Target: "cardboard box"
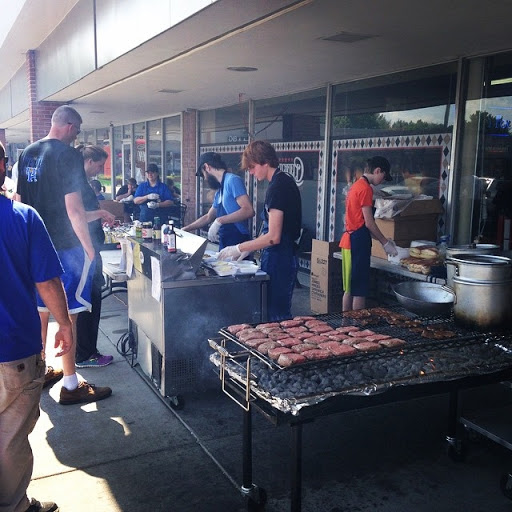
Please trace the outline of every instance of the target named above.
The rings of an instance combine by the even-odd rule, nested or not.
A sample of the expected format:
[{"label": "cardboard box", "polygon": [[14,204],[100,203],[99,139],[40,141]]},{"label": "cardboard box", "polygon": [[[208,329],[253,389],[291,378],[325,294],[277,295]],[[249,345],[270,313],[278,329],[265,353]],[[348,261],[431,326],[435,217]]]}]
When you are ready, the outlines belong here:
[{"label": "cardboard box", "polygon": [[322,314],[336,312],[341,312],[343,292],[342,279],[342,269],[341,260],[333,257],[334,252],[340,251],[339,242],[328,242],[317,240],[313,240],[311,258],[310,291],[310,305],[311,311],[318,314]]},{"label": "cardboard box", "polygon": [[[436,241],[438,237],[438,215],[443,212],[443,207],[438,199],[420,200],[404,201],[405,207],[401,213],[390,219],[375,218],[377,225],[385,237],[393,239],[398,246],[403,247],[409,247],[411,242],[415,240],[429,240]],[[387,259],[387,255],[379,242],[373,239],[371,255],[378,258]]]},{"label": "cardboard box", "polygon": [[116,201],[107,199],[107,200],[99,200],[100,208],[101,209],[105,210],[115,216],[116,220],[123,222],[124,220],[124,208],[123,204]]},{"label": "cardboard box", "polygon": [[438,228],[437,224],[438,218],[438,214],[429,214],[420,216],[407,216],[403,218],[400,215],[392,219],[375,219],[377,225],[385,237],[395,240],[431,240],[436,241]]}]

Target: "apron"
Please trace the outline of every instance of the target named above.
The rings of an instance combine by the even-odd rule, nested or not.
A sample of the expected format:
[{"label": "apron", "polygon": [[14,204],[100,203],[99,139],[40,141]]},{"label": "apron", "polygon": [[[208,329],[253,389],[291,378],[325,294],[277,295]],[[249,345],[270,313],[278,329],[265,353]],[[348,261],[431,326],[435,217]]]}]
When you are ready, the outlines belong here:
[{"label": "apron", "polygon": [[[279,245],[266,248],[262,251],[261,260],[261,269],[269,275],[270,279],[268,284],[267,303],[267,309],[268,321],[279,321],[292,318],[291,312],[292,296],[297,277],[298,267],[298,260],[295,241],[291,239],[291,236],[283,233]],[[263,223],[262,233],[268,233],[268,223],[262,211]]]}]

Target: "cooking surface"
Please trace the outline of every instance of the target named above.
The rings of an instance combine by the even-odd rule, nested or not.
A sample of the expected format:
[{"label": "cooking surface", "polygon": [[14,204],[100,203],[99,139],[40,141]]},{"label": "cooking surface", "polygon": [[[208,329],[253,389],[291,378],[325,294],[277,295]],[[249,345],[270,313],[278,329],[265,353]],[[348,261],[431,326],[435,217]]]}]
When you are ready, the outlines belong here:
[{"label": "cooking surface", "polygon": [[[230,377],[243,386],[246,382],[245,371],[248,359],[251,365],[250,387],[252,392],[283,412],[297,413],[302,407],[316,404],[336,395],[369,395],[382,392],[393,387],[452,380],[474,375],[488,374],[512,368],[512,341],[509,335],[501,333],[479,333],[456,325],[452,318],[421,318],[409,315],[410,320],[418,320],[409,325],[390,325],[380,317],[354,318],[341,314],[316,316],[334,327],[353,324],[363,329],[369,328],[376,333],[387,334],[403,339],[407,343],[399,348],[383,348],[375,352],[344,356],[309,362],[287,368],[281,368],[267,357],[247,348],[225,329],[221,330],[227,352],[235,357],[223,357],[217,352],[210,357],[211,362],[217,366],[223,365]],[[450,332],[454,336],[447,339],[429,339],[421,337],[420,326],[423,332],[427,327],[438,327],[444,332]],[[401,307],[392,310],[402,313]]]}]

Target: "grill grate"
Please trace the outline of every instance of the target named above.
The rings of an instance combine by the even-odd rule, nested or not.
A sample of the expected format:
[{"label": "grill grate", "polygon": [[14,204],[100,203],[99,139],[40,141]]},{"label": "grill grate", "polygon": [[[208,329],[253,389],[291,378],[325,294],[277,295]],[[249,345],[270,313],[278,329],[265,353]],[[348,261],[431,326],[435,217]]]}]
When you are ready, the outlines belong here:
[{"label": "grill grate", "polygon": [[[419,323],[418,327],[413,326],[403,327],[399,325],[390,325],[385,318],[376,315],[366,318],[353,318],[353,312],[315,315],[315,319],[327,322],[333,329],[344,326],[356,326],[363,329],[370,329],[377,334],[382,334],[403,339],[407,344],[396,348],[386,348],[373,352],[359,352],[353,355],[345,356],[333,356],[327,359],[308,361],[285,368],[277,364],[274,360],[252,348],[246,346],[225,328],[221,329],[219,333],[238,347],[250,353],[272,369],[289,371],[301,367],[324,367],[331,364],[338,364],[342,365],[355,361],[361,361],[394,358],[399,354],[429,350],[437,350],[456,347],[463,347],[476,341],[481,342],[490,336],[490,333],[484,333],[455,324],[453,316],[421,317],[410,313],[400,306],[387,306],[384,310],[402,315],[411,321]],[[428,327],[433,327],[452,332],[455,336],[433,340],[421,336],[421,332]],[[259,324],[250,324],[254,327]],[[366,311],[372,312],[372,308]]]}]

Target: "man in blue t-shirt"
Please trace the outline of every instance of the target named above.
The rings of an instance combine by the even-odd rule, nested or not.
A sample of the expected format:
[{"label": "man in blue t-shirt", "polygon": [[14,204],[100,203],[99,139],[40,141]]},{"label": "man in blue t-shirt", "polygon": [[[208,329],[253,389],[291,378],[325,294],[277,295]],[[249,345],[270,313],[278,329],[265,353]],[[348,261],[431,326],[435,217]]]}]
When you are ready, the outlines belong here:
[{"label": "man in blue t-shirt", "polygon": [[[45,363],[41,356],[42,347],[41,325],[37,307],[36,290],[58,323],[55,344],[58,356],[68,353],[73,345],[72,325],[61,280],[62,268],[54,247],[40,216],[32,207],[0,196],[0,259],[2,266],[0,277],[0,506],[3,510],[17,510],[29,512],[50,512],[58,510],[57,504],[50,502],[42,503],[34,499],[29,500],[26,491],[32,475],[33,457],[28,438],[39,416],[39,404],[45,373]],[[0,142],[0,188],[5,180],[5,151]]]},{"label": "man in blue t-shirt", "polygon": [[175,199],[167,185],[161,182],[159,175],[159,170],[157,164],[151,163],[147,166],[146,174],[147,180],[139,184],[134,196],[134,204],[140,206],[139,220],[142,222],[153,221],[155,217],[160,217],[161,223],[166,223],[170,214],[170,207],[175,204]]},{"label": "man in blue t-shirt", "polygon": [[208,239],[212,242],[219,243],[219,250],[231,245],[235,245],[250,239],[247,220],[255,214],[242,179],[237,175],[227,171],[227,167],[219,154],[214,152],[207,152],[201,155],[198,170],[196,175],[205,179],[211,189],[216,190],[212,206],[206,214],[182,229],[186,231],[192,231],[211,224],[208,233]]}]

